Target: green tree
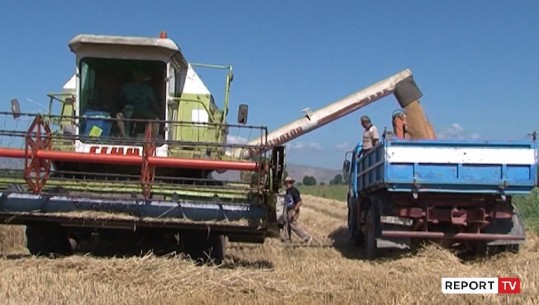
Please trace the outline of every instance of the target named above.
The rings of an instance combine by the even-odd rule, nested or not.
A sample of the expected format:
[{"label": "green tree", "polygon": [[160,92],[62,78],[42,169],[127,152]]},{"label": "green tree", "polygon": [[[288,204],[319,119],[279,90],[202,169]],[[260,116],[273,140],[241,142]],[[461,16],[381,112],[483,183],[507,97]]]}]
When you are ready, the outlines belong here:
[{"label": "green tree", "polygon": [[349,182],[350,177],[349,174],[345,173],[343,176],[343,182],[344,184],[348,184]]},{"label": "green tree", "polygon": [[343,178],[342,174],[337,174],[332,181],[333,181],[333,184],[338,185],[343,184]]},{"label": "green tree", "polygon": [[303,181],[302,181],[304,185],[316,185],[317,183],[316,179],[312,176],[304,176]]}]

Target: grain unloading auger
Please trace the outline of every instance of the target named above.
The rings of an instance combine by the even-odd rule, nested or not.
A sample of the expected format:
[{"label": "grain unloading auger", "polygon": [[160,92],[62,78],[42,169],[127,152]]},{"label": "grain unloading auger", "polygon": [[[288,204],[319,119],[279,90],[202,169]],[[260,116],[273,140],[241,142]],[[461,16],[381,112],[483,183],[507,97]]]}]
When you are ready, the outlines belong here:
[{"label": "grain unloading auger", "polygon": [[[313,112],[309,110],[305,110],[305,116],[269,133],[267,137],[261,138],[248,142],[249,145],[260,145],[264,142],[267,142],[267,146],[261,145],[269,149],[269,148],[282,145],[294,139],[356,111],[389,95],[393,94],[407,116],[407,132],[417,138],[431,139],[435,138],[435,134],[434,130],[424,114],[419,99],[423,96],[414,81],[412,73],[408,68],[398,73],[326,106]],[[239,149],[235,149],[233,156],[255,156],[256,152]]]}]

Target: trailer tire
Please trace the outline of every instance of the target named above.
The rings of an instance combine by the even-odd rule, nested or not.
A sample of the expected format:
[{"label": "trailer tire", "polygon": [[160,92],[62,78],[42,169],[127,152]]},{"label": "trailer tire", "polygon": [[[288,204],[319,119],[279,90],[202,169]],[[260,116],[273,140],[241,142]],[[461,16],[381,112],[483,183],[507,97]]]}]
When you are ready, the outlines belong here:
[{"label": "trailer tire", "polygon": [[[525,228],[524,223],[519,211],[516,206],[512,205],[514,211],[511,219],[502,219],[495,222],[488,226],[485,230],[486,233],[504,234],[525,237]],[[488,247],[488,254],[491,255],[504,252],[518,253],[520,250],[521,241],[510,242],[504,241],[496,241],[487,243]]]},{"label": "trailer tire", "polygon": [[26,237],[27,247],[30,253],[37,256],[60,255],[69,255],[73,254],[73,247],[74,243],[71,242],[65,230],[58,224],[31,224],[26,226]]},{"label": "trailer tire", "polygon": [[350,239],[354,245],[359,247],[363,246],[365,242],[365,238],[363,233],[360,231],[354,229],[354,224],[352,218],[354,213],[350,207],[348,210],[348,235]]},{"label": "trailer tire", "polygon": [[206,232],[189,232],[181,235],[181,239],[183,247],[184,253],[188,255],[195,263],[200,265],[213,263],[219,266],[223,262],[225,254],[225,239],[223,235],[213,234],[209,234]]},{"label": "trailer tire", "polygon": [[509,252],[515,254],[517,254],[520,250],[520,244],[509,244],[507,245],[501,245],[496,247],[497,252],[500,253],[505,252]]},{"label": "trailer tire", "polygon": [[365,228],[364,248],[365,252],[364,254],[366,259],[371,260],[376,259],[378,255],[377,243],[376,236],[376,214],[372,205],[367,212]]}]

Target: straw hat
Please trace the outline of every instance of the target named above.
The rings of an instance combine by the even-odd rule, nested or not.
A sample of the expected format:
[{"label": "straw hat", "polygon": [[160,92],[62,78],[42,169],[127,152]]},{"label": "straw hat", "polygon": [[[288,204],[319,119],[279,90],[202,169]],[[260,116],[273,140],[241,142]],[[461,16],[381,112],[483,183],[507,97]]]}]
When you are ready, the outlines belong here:
[{"label": "straw hat", "polygon": [[287,177],[286,177],[284,181],[286,182],[290,182],[294,183],[296,181],[294,179],[289,176]]}]

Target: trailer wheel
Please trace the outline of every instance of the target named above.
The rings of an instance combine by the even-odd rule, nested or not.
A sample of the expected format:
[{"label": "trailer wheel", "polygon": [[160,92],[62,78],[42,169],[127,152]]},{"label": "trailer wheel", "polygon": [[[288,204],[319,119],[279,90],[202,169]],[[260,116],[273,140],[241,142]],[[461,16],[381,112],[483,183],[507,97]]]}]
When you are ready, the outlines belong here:
[{"label": "trailer wheel", "polygon": [[508,252],[516,254],[520,251],[520,244],[507,244],[509,245],[504,245],[496,246],[496,249],[498,253],[504,252]]},{"label": "trailer wheel", "polygon": [[77,245],[69,239],[64,229],[58,224],[32,224],[26,226],[26,234],[27,248],[32,255],[40,256],[44,256],[57,254],[62,255],[72,255],[74,250],[73,247]]},{"label": "trailer wheel", "polygon": [[[492,222],[485,230],[486,233],[504,234],[515,236],[525,237],[525,228],[523,220],[517,207],[512,205],[514,212],[511,219],[499,219],[495,222]],[[488,254],[493,255],[504,252],[518,253],[520,249],[521,242],[517,241],[514,242],[502,241],[487,242],[488,248]]]},{"label": "trailer wheel", "polygon": [[363,244],[365,243],[365,239],[364,234],[360,231],[354,229],[354,223],[352,218],[353,216],[353,211],[349,207],[348,212],[348,234],[350,239],[353,243],[354,245],[359,247],[364,245]]},{"label": "trailer wheel", "polygon": [[225,239],[223,235],[209,234],[206,232],[191,232],[182,234],[180,238],[182,242],[184,252],[198,264],[206,264],[213,263],[217,265],[222,264],[225,254]]},{"label": "trailer wheel", "polygon": [[375,259],[378,255],[377,243],[376,236],[376,216],[373,207],[371,206],[367,214],[365,228],[365,240],[364,242],[365,258],[371,260]]}]

